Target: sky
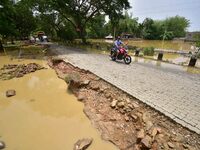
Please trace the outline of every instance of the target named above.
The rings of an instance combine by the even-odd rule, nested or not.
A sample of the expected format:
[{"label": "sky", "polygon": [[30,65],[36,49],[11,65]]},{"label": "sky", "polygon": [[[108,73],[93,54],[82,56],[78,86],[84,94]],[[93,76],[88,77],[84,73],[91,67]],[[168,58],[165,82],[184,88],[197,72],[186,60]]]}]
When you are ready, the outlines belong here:
[{"label": "sky", "polygon": [[177,15],[182,16],[189,20],[190,20],[190,26],[188,29],[188,31],[200,31],[200,0],[129,0],[130,4],[132,8],[128,11],[131,13],[132,13],[133,17],[138,17],[139,21],[139,22],[143,22],[144,19],[148,17],[157,20],[164,19],[167,17],[175,16]]}]

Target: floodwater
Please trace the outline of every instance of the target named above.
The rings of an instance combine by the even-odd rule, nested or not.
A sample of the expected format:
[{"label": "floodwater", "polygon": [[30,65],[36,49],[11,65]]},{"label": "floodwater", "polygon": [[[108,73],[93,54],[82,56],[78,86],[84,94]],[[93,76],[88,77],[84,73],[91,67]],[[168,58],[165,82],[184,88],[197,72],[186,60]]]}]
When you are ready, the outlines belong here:
[{"label": "floodwater", "polygon": [[[175,64],[187,66],[189,64],[190,58],[191,57],[187,57],[181,54],[171,53],[164,53],[163,55],[163,59],[164,61],[169,62]],[[148,58],[157,60],[158,54],[153,55],[155,56],[144,56],[144,58]],[[200,59],[197,59],[197,61],[195,65],[196,67],[200,68]],[[132,55],[134,55],[133,53]]]},{"label": "floodwater", "polygon": [[[128,42],[128,45],[140,47],[152,47],[162,49],[177,50],[179,50],[194,51],[190,48],[192,48],[193,45],[194,47],[194,43],[191,42],[177,41],[176,40],[166,41],[163,42],[162,40],[133,40],[131,39],[127,41],[123,40],[126,42]],[[102,43],[108,42],[106,43],[109,43],[112,41],[105,41],[105,39],[91,39],[88,41]]]},{"label": "floodwater", "polygon": [[132,56],[133,62],[147,65],[148,66],[156,66],[158,68],[163,69],[168,71],[170,70],[174,70],[188,73],[189,74],[200,74],[200,68],[194,67],[183,66],[177,65],[172,64],[160,61],[158,61],[150,59],[140,57],[136,57]]},{"label": "floodwater", "polygon": [[[0,79],[0,139],[6,143],[6,150],[72,150],[74,144],[78,139],[85,138],[94,138],[92,145],[87,150],[112,150],[117,149],[114,145],[101,139],[100,134],[91,124],[90,121],[83,112],[83,103],[77,101],[75,96],[67,91],[67,85],[63,80],[59,79],[53,69],[48,68],[43,70],[37,71],[34,73],[28,74],[21,78],[15,78],[11,80],[1,81]],[[46,67],[46,61],[40,60],[16,60],[18,59],[11,60],[6,56],[0,56],[0,68],[5,64],[28,63],[34,62]],[[16,96],[8,98],[4,95],[7,89],[16,89]]]}]

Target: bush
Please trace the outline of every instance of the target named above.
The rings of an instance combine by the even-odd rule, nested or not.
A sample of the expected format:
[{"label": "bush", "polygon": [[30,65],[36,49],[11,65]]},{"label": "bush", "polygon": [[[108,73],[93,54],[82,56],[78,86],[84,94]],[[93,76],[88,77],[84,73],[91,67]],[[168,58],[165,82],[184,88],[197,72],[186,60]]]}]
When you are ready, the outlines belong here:
[{"label": "bush", "polygon": [[64,79],[67,84],[68,84],[72,81],[79,82],[80,80],[80,75],[77,73],[70,73],[72,74],[67,74]]},{"label": "bush", "polygon": [[154,54],[154,47],[145,47],[143,50],[143,54],[149,56],[153,56]]}]

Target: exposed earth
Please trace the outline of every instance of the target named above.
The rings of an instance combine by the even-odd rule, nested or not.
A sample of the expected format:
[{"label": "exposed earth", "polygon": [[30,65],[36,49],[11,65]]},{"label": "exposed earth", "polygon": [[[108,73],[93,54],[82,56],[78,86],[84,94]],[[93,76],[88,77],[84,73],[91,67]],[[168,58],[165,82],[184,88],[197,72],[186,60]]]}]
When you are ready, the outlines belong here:
[{"label": "exposed earth", "polygon": [[[115,145],[122,150],[146,150],[150,149],[155,150],[166,150],[170,149],[185,150],[200,150],[200,135],[177,123],[177,120],[172,118],[159,110],[157,107],[150,107],[148,101],[151,97],[147,98],[149,93],[145,83],[142,87],[148,93],[145,95],[140,92],[137,94],[145,96],[140,100],[131,94],[129,89],[126,93],[124,88],[119,87],[116,80],[120,80],[124,77],[127,77],[126,81],[130,78],[110,68],[104,68],[110,66],[112,62],[106,65],[105,62],[108,58],[103,55],[95,55],[97,54],[88,55],[83,53],[79,50],[71,48],[66,52],[66,48],[62,47],[53,46],[51,50],[47,55],[49,58],[48,63],[56,72],[59,78],[63,79],[69,86],[68,87],[74,94],[78,100],[84,103],[84,112],[90,120],[95,128],[96,128],[100,131],[102,139],[112,142]],[[35,63],[25,65],[7,64],[1,70],[1,74],[0,76],[1,80],[8,80],[16,77],[18,78],[30,73],[45,68]],[[193,81],[187,86],[189,86],[194,82],[195,88],[199,81],[199,75],[190,75],[183,72],[179,72],[175,69],[161,68],[162,74],[165,79],[171,78],[174,82],[176,78],[175,73],[182,74],[183,79],[187,81]],[[74,145],[74,150],[86,149],[93,143],[93,139],[85,139],[89,137],[85,137],[84,139],[79,139]],[[133,65],[128,66],[119,62],[114,65],[119,66],[121,71],[125,70],[132,67],[143,77],[142,73],[139,69],[132,66]],[[14,96],[16,93],[15,89],[11,89],[6,92],[6,97]],[[138,88],[137,80],[132,80],[136,83],[131,82],[131,88],[136,89]],[[145,70],[156,71],[157,74],[159,71],[154,68],[145,68],[145,64],[142,68]],[[118,83],[124,87],[128,84],[126,82],[121,84],[120,81]],[[3,140],[0,145],[4,148],[5,146]],[[198,95],[191,96],[190,94],[191,99],[195,97],[198,99]],[[106,66],[101,66],[101,60]],[[159,95],[153,95],[159,97],[161,93],[156,93]],[[139,67],[142,64],[135,64]],[[102,68],[107,72],[102,72]],[[153,83],[151,79],[148,83]],[[178,82],[178,86],[183,84]],[[164,96],[170,98],[168,94]],[[80,69],[78,66],[86,69]],[[119,76],[115,76],[117,72]],[[153,85],[157,89],[157,85]],[[199,92],[197,88],[195,92]],[[176,108],[180,108],[177,104]],[[197,111],[195,107],[193,111]],[[61,54],[60,57],[56,55]],[[180,89],[175,87],[176,90]],[[143,100],[147,97],[146,101]],[[150,74],[148,77],[152,77]],[[156,78],[160,80],[162,78]],[[195,103],[197,105],[198,100]],[[173,105],[167,105],[168,107]],[[96,68],[95,71],[92,69]],[[110,83],[112,80],[113,84]],[[111,80],[106,80],[110,78]],[[177,116],[181,114],[180,112]]]},{"label": "exposed earth", "polygon": [[181,149],[200,150],[200,137],[198,134],[194,133],[183,127],[167,117],[161,114],[157,111],[149,107],[145,104],[141,102],[137,99],[117,88],[95,75],[88,71],[75,67],[70,64],[65,62],[60,59],[56,58],[49,61],[49,65],[56,70],[58,76],[66,81],[69,85],[69,89],[76,95],[78,100],[84,102],[84,112],[92,122],[93,125],[101,132],[102,138],[109,141],[113,143],[118,147],[123,150],[140,150],[151,149],[155,150],[164,149]]}]

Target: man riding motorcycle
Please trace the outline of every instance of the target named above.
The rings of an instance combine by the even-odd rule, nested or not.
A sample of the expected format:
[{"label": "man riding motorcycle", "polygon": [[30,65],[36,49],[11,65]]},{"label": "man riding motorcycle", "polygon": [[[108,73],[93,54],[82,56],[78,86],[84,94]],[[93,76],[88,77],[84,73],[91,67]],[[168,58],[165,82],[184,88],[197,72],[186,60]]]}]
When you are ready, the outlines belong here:
[{"label": "man riding motorcycle", "polygon": [[[127,44],[129,43],[124,44],[120,39],[120,37],[119,35],[114,43],[114,46],[111,50],[111,54],[110,56],[113,61],[118,60],[125,60],[123,61],[127,64],[130,64],[131,62],[131,57],[132,56],[128,55],[128,51]],[[121,46],[122,45],[124,46]]]},{"label": "man riding motorcycle", "polygon": [[118,56],[119,52],[120,46],[123,45],[123,41],[122,43],[121,38],[122,37],[118,36],[114,43],[114,48],[116,52],[116,58]]}]

